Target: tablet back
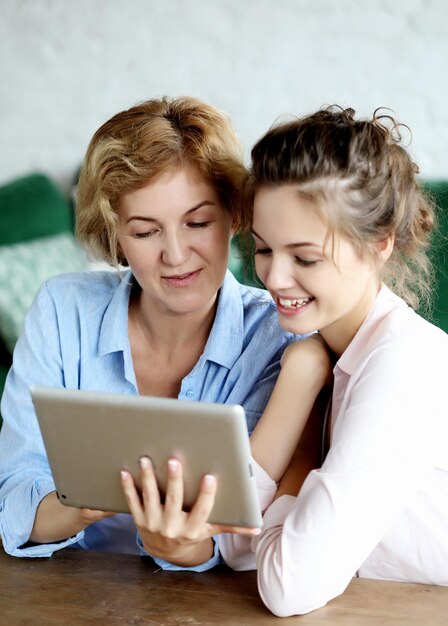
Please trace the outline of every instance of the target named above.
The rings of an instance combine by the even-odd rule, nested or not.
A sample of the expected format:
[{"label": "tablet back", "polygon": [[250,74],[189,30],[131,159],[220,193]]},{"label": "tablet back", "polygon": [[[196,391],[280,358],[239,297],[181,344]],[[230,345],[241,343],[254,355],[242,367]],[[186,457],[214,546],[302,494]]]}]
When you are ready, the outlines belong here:
[{"label": "tablet back", "polygon": [[215,523],[252,527],[261,527],[261,516],[256,487],[250,464],[250,449],[244,410],[242,406],[185,401],[144,396],[133,396],[58,388],[32,387],[31,393],[59,499],[66,505],[118,512],[129,512],[120,481],[120,469],[127,468],[139,486],[139,458],[146,454],[152,460],[160,490],[164,493],[166,481],[166,461],[171,455],[181,460],[184,472],[184,506],[187,510],[196,500],[200,479],[206,473],[214,474],[219,482],[217,496],[209,521]]}]

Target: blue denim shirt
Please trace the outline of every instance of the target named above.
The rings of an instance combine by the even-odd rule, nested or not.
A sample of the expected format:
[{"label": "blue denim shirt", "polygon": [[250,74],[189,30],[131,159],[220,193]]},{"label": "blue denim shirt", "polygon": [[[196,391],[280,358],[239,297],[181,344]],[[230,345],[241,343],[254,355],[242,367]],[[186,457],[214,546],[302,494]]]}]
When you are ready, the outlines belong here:
[{"label": "blue denim shirt", "polygon": [[[24,330],[15,348],[12,367],[7,378],[1,406],[4,423],[0,435],[0,528],[4,549],[14,556],[50,556],[54,551],[70,545],[95,550],[142,553],[136,542],[136,530],[130,515],[120,514],[95,523],[73,537],[51,544],[27,545],[39,503],[47,494],[55,489],[29,392],[31,384],[138,395],[128,335],[128,307],[133,278],[130,271],[121,276],[115,272],[89,272],[56,276],[45,283],[38,293],[26,318]],[[249,433],[253,430],[268,400],[279,371],[279,363],[283,350],[296,337],[279,329],[274,303],[265,291],[240,285],[228,271],[220,292],[215,320],[203,353],[192,370],[182,381],[179,399],[241,404],[246,412]],[[219,558],[217,551],[210,562],[191,569],[200,571],[216,564]],[[176,567],[157,559],[162,568]]]}]

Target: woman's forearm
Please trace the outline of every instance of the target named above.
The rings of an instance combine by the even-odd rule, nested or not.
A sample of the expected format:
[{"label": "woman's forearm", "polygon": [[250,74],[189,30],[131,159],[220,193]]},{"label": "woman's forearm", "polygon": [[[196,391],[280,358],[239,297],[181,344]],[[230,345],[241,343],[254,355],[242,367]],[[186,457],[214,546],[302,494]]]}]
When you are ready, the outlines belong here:
[{"label": "woman's forearm", "polygon": [[305,345],[311,338],[289,347],[277,382],[265,411],[251,437],[252,455],[258,463],[277,483],[283,475],[295,451],[317,398],[328,379],[331,368],[330,360],[320,345],[316,345],[313,338],[313,345]]},{"label": "woman's forearm", "polygon": [[287,468],[279,483],[275,499],[283,495],[288,495],[297,496],[306,478],[311,471],[321,466],[322,460],[322,447],[323,421],[324,407],[328,399],[328,395],[323,392],[319,396],[314,405],[297,447]]},{"label": "woman's forearm", "polygon": [[112,514],[99,511],[95,511],[88,509],[80,509],[66,506],[60,503],[55,492],[51,492],[42,500],[38,507],[32,531],[30,537],[30,541],[37,543],[51,543],[66,539],[76,534],[94,522]]}]

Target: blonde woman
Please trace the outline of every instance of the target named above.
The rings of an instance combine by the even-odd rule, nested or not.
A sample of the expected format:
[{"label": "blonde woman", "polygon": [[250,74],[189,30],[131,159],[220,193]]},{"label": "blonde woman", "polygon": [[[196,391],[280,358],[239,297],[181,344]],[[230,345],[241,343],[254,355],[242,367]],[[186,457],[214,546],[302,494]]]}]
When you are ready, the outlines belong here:
[{"label": "blonde woman", "polygon": [[36,296],[14,354],[14,363],[6,383],[1,408],[4,421],[0,436],[0,529],[4,550],[15,556],[50,556],[54,551],[69,546],[108,551],[151,554],[162,567],[206,569],[219,562],[219,552],[211,536],[220,529],[206,524],[216,490],[216,479],[205,476],[196,506],[189,513],[182,511],[182,469],[176,459],[168,460],[169,488],[177,494],[161,505],[149,460],[142,458],[143,502],[137,494],[130,475],[124,472],[122,482],[133,516],[65,507],[59,503],[29,394],[31,384],[238,404],[245,408],[249,432],[254,428],[267,402],[279,370],[280,355],[294,336],[278,328],[274,304],[267,293],[240,285],[227,270],[229,241],[240,220],[238,197],[245,174],[240,147],[226,114],[194,98],[151,99],[115,115],[98,129],[88,147],[79,182],[76,215],[78,237],[99,258],[113,266],[129,266],[128,271],[94,272],[59,276],[48,281]]}]

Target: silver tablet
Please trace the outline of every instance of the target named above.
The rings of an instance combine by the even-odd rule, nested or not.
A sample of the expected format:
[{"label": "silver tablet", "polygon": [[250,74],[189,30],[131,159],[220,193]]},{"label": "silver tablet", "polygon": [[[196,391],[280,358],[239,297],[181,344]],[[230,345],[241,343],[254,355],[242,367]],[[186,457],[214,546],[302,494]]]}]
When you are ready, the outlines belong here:
[{"label": "silver tablet", "polygon": [[117,512],[129,512],[120,481],[120,469],[125,468],[129,470],[138,484],[140,472],[138,462],[141,456],[146,455],[151,458],[162,495],[166,482],[166,461],[171,455],[181,460],[184,472],[184,506],[187,510],[196,500],[201,477],[208,472],[217,476],[218,488],[215,504],[209,519],[213,523],[246,527],[260,527],[262,522],[255,480],[252,474],[249,441],[244,410],[241,406],[188,401],[146,396],[133,396],[58,388],[32,387],[31,393],[59,499],[65,505]]}]

